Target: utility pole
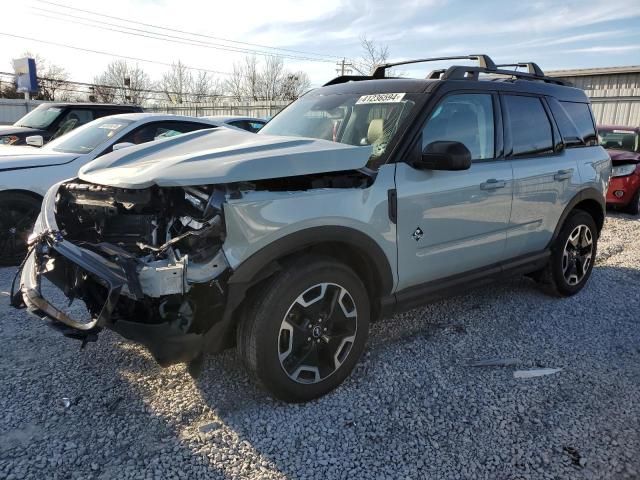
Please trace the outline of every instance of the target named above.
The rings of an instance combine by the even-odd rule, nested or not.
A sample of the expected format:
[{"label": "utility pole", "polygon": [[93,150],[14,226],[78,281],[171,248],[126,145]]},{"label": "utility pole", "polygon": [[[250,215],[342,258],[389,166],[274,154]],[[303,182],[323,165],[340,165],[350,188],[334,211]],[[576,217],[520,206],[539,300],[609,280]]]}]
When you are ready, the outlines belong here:
[{"label": "utility pole", "polygon": [[336,63],[337,66],[336,71],[340,76],[348,75],[352,73],[352,63],[350,63],[346,62],[346,58],[343,58],[342,60]]}]

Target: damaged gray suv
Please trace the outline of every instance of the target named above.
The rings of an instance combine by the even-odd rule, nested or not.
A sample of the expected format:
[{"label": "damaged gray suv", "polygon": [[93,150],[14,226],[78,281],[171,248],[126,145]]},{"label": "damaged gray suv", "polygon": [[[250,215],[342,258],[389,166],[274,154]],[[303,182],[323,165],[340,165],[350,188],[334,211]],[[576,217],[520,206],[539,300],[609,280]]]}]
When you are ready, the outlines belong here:
[{"label": "damaged gray suv", "polygon": [[[236,346],[251,376],[273,395],[286,401],[307,401],[331,391],[349,375],[365,348],[370,322],[505,275],[528,274],[559,296],[573,295],[583,288],[591,273],[605,213],[605,196],[611,168],[608,154],[599,146],[588,99],[583,92],[545,75],[533,62],[522,72],[496,65],[485,54],[458,58],[477,60],[480,66],[457,66],[431,72],[426,79],[386,78],[386,64],[367,77],[339,77],[298,99],[273,119],[257,135],[229,129],[195,132],[114,152],[83,167],[78,177],[53,186],[44,200],[13,301],[82,343],[94,341],[105,327],[147,348],[162,366],[186,361],[192,374],[199,372],[203,355]],[[52,289],[85,303],[86,316],[75,315]]]}]

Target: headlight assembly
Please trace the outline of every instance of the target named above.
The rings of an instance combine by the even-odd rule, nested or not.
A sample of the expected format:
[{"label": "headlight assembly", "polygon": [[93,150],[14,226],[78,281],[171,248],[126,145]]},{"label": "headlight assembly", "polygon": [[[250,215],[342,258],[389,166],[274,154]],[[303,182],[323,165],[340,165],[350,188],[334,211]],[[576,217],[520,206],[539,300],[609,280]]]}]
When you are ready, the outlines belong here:
[{"label": "headlight assembly", "polygon": [[625,165],[614,166],[612,169],[612,177],[618,177],[630,175],[634,172],[637,166],[637,164],[623,164]]}]

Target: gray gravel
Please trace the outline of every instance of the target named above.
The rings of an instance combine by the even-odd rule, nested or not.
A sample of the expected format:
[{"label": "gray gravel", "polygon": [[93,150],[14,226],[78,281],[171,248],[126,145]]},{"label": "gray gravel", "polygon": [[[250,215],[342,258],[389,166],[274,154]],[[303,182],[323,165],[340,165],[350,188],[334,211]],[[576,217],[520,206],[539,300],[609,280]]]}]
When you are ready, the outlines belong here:
[{"label": "gray gravel", "polygon": [[[600,245],[600,255],[590,283],[582,293],[570,299],[547,298],[530,280],[516,278],[386,320],[374,326],[366,355],[348,382],[329,396],[305,405],[287,405],[274,401],[250,384],[233,351],[207,360],[201,379],[194,382],[181,365],[161,370],[143,350],[108,332],[81,352],[78,343],[62,337],[42,323],[6,305],[12,269],[0,270],[0,472],[0,479],[87,478],[296,478],[573,479],[640,478],[640,220],[617,214],[608,220]],[[530,379],[514,379],[513,371],[533,368],[562,368],[558,373]],[[505,365],[471,366],[473,361],[504,359]]]}]

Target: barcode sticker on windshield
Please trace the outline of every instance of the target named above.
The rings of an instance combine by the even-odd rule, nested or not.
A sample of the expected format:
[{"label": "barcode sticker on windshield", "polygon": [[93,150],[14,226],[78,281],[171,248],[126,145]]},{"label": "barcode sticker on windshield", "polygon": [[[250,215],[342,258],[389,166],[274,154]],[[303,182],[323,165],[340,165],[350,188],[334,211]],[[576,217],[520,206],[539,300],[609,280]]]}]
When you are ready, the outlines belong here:
[{"label": "barcode sticker on windshield", "polygon": [[363,95],[357,100],[356,104],[367,104],[390,103],[397,103],[401,102],[405,95],[405,93],[380,93],[382,94]]},{"label": "barcode sticker on windshield", "polygon": [[112,130],[116,130],[122,127],[122,125],[120,124],[115,124],[111,123],[113,124],[105,124],[98,126],[98,128]]},{"label": "barcode sticker on windshield", "polygon": [[615,129],[617,130],[613,130],[613,133],[629,134],[633,134],[635,132],[626,130],[621,130]]}]

